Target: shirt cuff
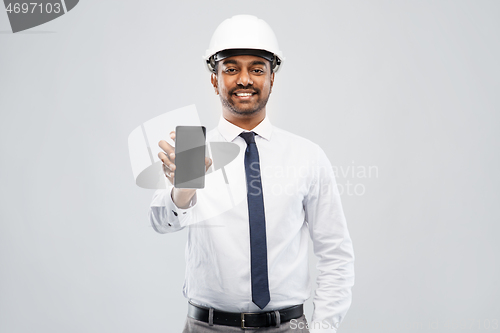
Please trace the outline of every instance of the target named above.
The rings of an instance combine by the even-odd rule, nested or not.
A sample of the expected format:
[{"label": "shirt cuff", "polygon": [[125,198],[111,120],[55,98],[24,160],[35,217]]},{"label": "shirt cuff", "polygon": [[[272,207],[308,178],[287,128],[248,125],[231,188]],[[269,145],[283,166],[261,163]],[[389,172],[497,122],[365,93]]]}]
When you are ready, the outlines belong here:
[{"label": "shirt cuff", "polygon": [[172,196],[173,186],[167,197],[166,195],[165,202],[166,213],[169,217],[167,218],[169,226],[176,228],[181,228],[185,227],[188,223],[190,212],[195,205],[197,201],[197,197],[196,192],[191,200],[187,208],[181,208],[177,207],[173,201]]}]

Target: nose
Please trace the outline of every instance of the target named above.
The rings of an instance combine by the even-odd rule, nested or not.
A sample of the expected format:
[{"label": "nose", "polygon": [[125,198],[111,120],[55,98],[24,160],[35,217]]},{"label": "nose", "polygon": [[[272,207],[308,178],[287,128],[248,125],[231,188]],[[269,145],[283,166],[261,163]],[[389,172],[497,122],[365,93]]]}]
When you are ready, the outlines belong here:
[{"label": "nose", "polygon": [[242,69],[239,74],[238,77],[237,84],[239,85],[246,86],[254,84],[249,73],[247,69]]}]

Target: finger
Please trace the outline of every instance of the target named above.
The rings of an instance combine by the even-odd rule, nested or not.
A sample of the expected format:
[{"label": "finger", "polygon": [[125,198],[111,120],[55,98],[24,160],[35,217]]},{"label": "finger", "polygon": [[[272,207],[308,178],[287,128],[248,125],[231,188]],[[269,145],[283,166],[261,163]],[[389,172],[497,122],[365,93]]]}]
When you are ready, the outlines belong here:
[{"label": "finger", "polygon": [[168,142],[164,140],[160,140],[158,144],[159,147],[168,154],[175,151],[175,148],[168,143]]},{"label": "finger", "polygon": [[168,157],[164,152],[159,152],[158,155],[158,157],[162,162],[165,166],[169,166],[171,163],[172,165],[172,163]]},{"label": "finger", "polygon": [[209,169],[212,164],[212,159],[208,158],[210,157],[205,157],[206,172]]},{"label": "finger", "polygon": [[176,134],[176,133],[177,132],[173,131],[171,132],[170,133],[170,137],[175,143]]},{"label": "finger", "polygon": [[175,161],[176,156],[175,153],[169,153],[168,156],[170,160],[170,161],[174,163]]},{"label": "finger", "polygon": [[165,175],[169,180],[172,184],[173,184],[175,173],[173,172],[168,168],[164,165],[161,166],[163,166],[163,170]]},{"label": "finger", "polygon": [[165,153],[161,152],[157,154],[159,158],[162,162],[170,171],[174,171],[176,167],[172,160],[173,159],[168,158],[168,157]]}]

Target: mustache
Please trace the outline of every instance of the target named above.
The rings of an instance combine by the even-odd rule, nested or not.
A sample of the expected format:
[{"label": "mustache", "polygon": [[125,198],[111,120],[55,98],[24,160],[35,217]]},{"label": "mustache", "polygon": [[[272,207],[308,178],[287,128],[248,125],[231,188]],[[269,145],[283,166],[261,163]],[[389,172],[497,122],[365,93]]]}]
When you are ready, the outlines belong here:
[{"label": "mustache", "polygon": [[252,85],[246,86],[241,86],[243,85],[236,87],[230,90],[229,93],[230,95],[234,94],[237,90],[239,90],[243,89],[252,91],[254,93],[260,94],[260,90],[251,86]]}]

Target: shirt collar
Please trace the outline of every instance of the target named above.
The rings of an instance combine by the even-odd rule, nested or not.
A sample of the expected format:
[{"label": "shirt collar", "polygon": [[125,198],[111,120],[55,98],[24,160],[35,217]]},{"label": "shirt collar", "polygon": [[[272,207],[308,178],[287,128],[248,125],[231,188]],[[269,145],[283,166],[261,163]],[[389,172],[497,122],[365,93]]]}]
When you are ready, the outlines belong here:
[{"label": "shirt collar", "polygon": [[[222,116],[221,117],[218,126],[218,130],[223,137],[226,141],[231,142],[237,137],[238,137],[241,132],[248,131],[233,124],[228,121]],[[269,120],[266,115],[263,121],[262,121],[254,128],[251,131],[255,132],[256,134],[269,141],[271,139],[271,135],[273,130],[273,128]]]}]

